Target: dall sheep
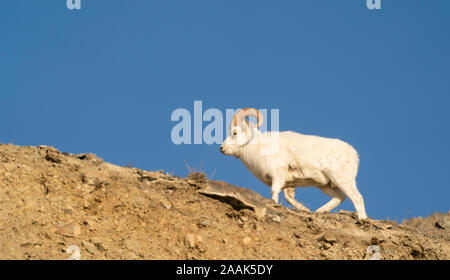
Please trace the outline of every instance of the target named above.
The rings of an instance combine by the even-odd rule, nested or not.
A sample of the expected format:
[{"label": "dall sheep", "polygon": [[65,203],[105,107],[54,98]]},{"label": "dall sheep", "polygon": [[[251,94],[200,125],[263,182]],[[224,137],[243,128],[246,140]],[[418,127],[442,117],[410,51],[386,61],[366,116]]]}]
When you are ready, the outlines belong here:
[{"label": "dall sheep", "polygon": [[[280,132],[269,132],[263,133],[257,129],[263,123],[263,118],[260,112],[253,108],[244,108],[236,113],[230,125],[229,134],[220,147],[221,152],[226,155],[232,155],[240,159],[245,166],[261,181],[271,187],[272,199],[277,204],[279,200],[279,193],[283,190],[286,200],[297,209],[310,212],[310,210],[294,199],[295,187],[317,187],[324,193],[330,196],[331,200],[315,212],[329,212],[343,202],[346,196],[351,200],[356,210],[359,219],[367,219],[363,198],[357,188],[356,177],[358,171],[359,159],[358,153],[351,145],[338,139],[334,139],[302,134],[290,131]],[[257,117],[257,126],[244,119],[249,116]]]}]

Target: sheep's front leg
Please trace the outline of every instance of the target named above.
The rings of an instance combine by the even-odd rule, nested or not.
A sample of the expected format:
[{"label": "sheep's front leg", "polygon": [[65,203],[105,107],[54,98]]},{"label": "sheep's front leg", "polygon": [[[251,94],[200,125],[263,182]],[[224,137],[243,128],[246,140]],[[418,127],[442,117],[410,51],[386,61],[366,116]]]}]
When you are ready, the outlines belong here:
[{"label": "sheep's front leg", "polygon": [[279,194],[281,191],[284,185],[284,180],[277,179],[273,179],[272,182],[271,193],[272,191],[272,200],[276,203],[278,204],[279,202]]}]

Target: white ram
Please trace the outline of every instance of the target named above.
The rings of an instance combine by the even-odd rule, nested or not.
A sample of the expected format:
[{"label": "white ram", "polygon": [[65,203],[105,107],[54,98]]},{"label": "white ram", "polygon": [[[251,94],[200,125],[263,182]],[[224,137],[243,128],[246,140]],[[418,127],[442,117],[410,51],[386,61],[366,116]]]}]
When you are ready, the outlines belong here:
[{"label": "white ram", "polygon": [[[228,136],[220,147],[221,152],[227,155],[232,155],[240,159],[247,168],[261,181],[272,188],[272,200],[277,204],[279,200],[279,193],[283,190],[286,200],[297,209],[310,212],[310,210],[294,199],[295,193],[295,187],[305,187],[310,186],[317,187],[324,193],[330,196],[331,200],[315,212],[329,212],[343,202],[346,196],[351,200],[356,210],[359,219],[367,218],[363,198],[356,186],[356,176],[358,171],[359,159],[357,151],[350,145],[338,139],[334,139],[302,134],[290,131],[280,132],[269,132],[263,133],[257,129],[262,124],[263,120],[261,113],[257,110],[252,108],[245,108],[235,114],[231,123]],[[244,119],[249,116],[257,117],[258,125],[253,124]]]}]

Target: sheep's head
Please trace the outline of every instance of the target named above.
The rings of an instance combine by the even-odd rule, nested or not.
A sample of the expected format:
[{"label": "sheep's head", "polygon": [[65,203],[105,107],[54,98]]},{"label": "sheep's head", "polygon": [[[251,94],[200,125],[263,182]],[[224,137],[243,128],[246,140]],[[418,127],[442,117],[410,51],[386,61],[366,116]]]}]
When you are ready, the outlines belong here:
[{"label": "sheep's head", "polygon": [[[244,108],[235,114],[230,125],[229,134],[223,143],[220,148],[221,152],[227,155],[232,155],[239,158],[239,154],[242,147],[251,143],[255,136],[259,132],[257,128],[261,126],[263,122],[263,118],[261,113],[257,110],[253,108]],[[249,121],[244,119],[249,116],[253,116],[257,118],[257,124],[250,123]]]}]

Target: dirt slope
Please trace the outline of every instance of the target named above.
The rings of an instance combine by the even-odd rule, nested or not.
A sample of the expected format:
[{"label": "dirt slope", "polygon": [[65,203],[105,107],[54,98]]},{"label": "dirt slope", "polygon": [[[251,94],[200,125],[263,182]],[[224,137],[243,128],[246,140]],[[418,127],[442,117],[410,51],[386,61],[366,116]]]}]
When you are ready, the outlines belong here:
[{"label": "dirt slope", "polygon": [[380,250],[380,259],[450,259],[449,227],[446,222],[450,214],[443,214],[427,219],[419,218],[404,222],[405,227],[394,222],[369,220],[358,222],[352,212],[333,214],[310,214],[297,212],[274,204],[250,190],[232,186],[222,182],[208,181],[202,173],[194,173],[185,178],[174,177],[160,171],[152,172],[109,164],[91,154],[78,155],[62,153],[51,147],[22,147],[1,144],[0,149],[0,259],[68,259],[68,246],[75,245],[80,248],[81,259],[366,259],[370,257],[367,251],[369,245],[377,245]]}]

